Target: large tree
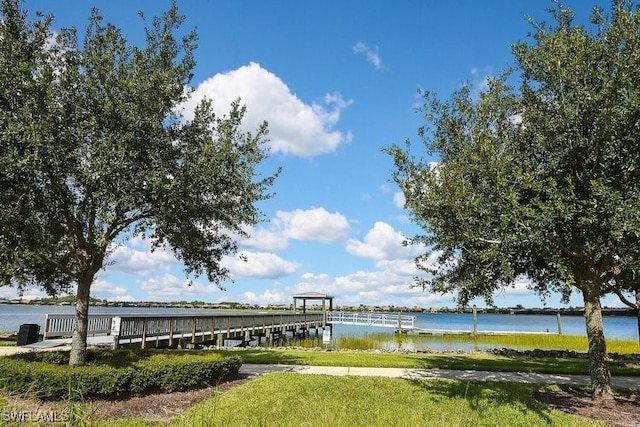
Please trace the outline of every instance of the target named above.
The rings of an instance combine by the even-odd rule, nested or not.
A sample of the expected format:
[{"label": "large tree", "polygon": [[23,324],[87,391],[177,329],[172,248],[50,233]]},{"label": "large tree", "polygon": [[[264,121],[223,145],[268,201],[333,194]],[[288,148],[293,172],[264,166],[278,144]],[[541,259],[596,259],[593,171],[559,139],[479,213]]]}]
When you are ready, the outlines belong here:
[{"label": "large tree", "polygon": [[405,147],[394,145],[387,149],[395,161],[394,179],[404,192],[407,208],[425,233],[415,239],[428,245],[430,252],[439,254],[439,266],[427,264],[429,253],[417,258],[417,265],[431,274],[420,282],[425,288],[439,292],[457,291],[461,305],[480,295],[490,301],[496,290],[513,285],[518,279],[530,280],[530,286],[543,296],[559,291],[565,300],[576,290],[583,296],[594,397],[604,397],[612,395],[601,313],[601,297],[635,289],[640,268],[640,78],[640,13],[626,0],[616,0],[609,13],[594,8],[590,26],[575,25],[573,13],[558,3],[552,8],[553,24],[534,24],[533,40],[513,45],[514,68],[489,82],[488,88],[477,97],[465,86],[445,101],[426,91],[422,110],[428,122],[418,131],[426,147],[426,157],[408,142]]},{"label": "large tree", "polygon": [[29,22],[20,0],[3,0],[0,27],[0,272],[0,285],[22,286],[39,285],[50,293],[77,289],[76,324],[72,339],[71,364],[85,363],[89,297],[92,282],[115,246],[136,235],[151,239],[153,248],[169,247],[185,265],[188,277],[205,274],[209,281],[219,284],[229,273],[221,264],[222,257],[237,250],[234,237],[262,218],[255,203],[271,196],[267,191],[277,173],[262,178],[256,168],[266,156],[266,123],[252,134],[239,130],[245,109],[235,102],[226,116],[216,118],[207,100],[198,105],[192,120],[184,120],[178,110],[190,95],[196,33],[180,31],[184,19],[174,5],[162,15],[146,23],[144,46],[131,45],[118,27],[105,23],[94,9],[81,44],[73,28],[54,33],[50,29],[52,17],[39,15],[35,22]]}]

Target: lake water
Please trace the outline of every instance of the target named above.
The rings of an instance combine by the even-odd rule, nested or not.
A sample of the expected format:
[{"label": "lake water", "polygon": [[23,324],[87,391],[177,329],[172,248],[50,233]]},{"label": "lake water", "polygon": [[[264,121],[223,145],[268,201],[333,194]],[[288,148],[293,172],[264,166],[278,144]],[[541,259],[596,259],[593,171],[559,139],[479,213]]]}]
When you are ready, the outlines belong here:
[{"label": "lake water", "polygon": [[[558,332],[558,324],[556,315],[517,315],[495,314],[477,314],[478,331]],[[40,306],[0,304],[0,331],[18,331],[21,324],[32,323],[39,324],[43,333],[46,314],[73,314],[73,306]],[[473,318],[471,313],[416,313],[416,327],[426,329],[436,329],[473,330]],[[164,315],[177,314],[205,314],[226,313],[224,310],[170,308],[119,307],[90,307],[90,314],[110,313],[115,314],[160,314]],[[638,340],[637,318],[633,317],[604,317],[605,337],[612,338]],[[585,319],[581,316],[561,316],[562,333],[566,335],[586,335]],[[338,337],[345,334],[354,335],[362,335],[374,332],[388,332],[392,335],[394,329],[343,325],[334,325],[333,336]]]}]

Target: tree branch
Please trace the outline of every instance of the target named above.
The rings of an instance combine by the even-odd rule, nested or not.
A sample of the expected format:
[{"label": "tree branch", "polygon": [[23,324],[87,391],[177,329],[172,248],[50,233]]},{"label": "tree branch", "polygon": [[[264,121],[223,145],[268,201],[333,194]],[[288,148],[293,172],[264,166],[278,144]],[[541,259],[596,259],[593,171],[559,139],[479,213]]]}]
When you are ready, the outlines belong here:
[{"label": "tree branch", "polygon": [[583,259],[587,256],[582,253],[580,254],[573,251],[566,246],[559,237],[551,234],[547,234],[547,240],[556,245],[564,255],[566,255],[574,259]]},{"label": "tree branch", "polygon": [[621,301],[623,303],[629,307],[634,309],[638,309],[639,308],[637,305],[626,298],[619,289],[614,288],[613,291],[619,298]]}]

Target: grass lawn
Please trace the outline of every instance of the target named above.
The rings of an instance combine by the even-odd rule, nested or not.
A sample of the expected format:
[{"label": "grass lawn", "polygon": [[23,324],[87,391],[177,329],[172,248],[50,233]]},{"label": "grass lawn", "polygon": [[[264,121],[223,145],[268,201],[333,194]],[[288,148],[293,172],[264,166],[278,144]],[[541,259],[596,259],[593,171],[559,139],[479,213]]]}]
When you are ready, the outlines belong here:
[{"label": "grass lawn", "polygon": [[[264,376],[196,405],[183,416],[172,420],[169,426],[349,426],[543,426],[602,426],[584,418],[564,414],[536,401],[532,396],[533,386],[524,384],[421,380],[409,380],[392,378],[346,377],[339,378],[324,376],[278,373]],[[124,421],[102,425],[119,426],[145,425],[141,423]]]},{"label": "grass lawn", "polygon": [[325,426],[329,427],[378,426],[528,426],[541,426],[584,427],[605,425],[582,417],[565,414],[535,400],[531,394],[538,386],[516,383],[493,383],[438,380],[412,380],[392,378],[358,377],[336,377],[282,373],[266,375],[195,405],[183,415],[166,422],[154,422],[142,420],[122,420],[91,423],[97,427],[180,426],[227,426],[231,427],[282,426]]},{"label": "grass lawn", "polygon": [[17,337],[15,336],[10,336],[6,337],[0,337],[0,347],[3,346],[16,346],[17,344]]}]

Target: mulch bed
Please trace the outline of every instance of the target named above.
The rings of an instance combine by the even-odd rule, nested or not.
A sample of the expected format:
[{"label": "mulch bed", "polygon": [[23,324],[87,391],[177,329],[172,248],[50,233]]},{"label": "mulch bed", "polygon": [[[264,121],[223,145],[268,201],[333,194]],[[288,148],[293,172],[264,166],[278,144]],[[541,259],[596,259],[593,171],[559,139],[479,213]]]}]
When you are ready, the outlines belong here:
[{"label": "mulch bed", "polygon": [[640,396],[636,395],[629,396],[617,395],[612,399],[606,399],[594,400],[587,390],[570,387],[563,387],[558,390],[539,390],[534,393],[534,397],[538,400],[547,404],[552,407],[564,412],[606,422],[612,426],[619,427],[640,427]]}]

